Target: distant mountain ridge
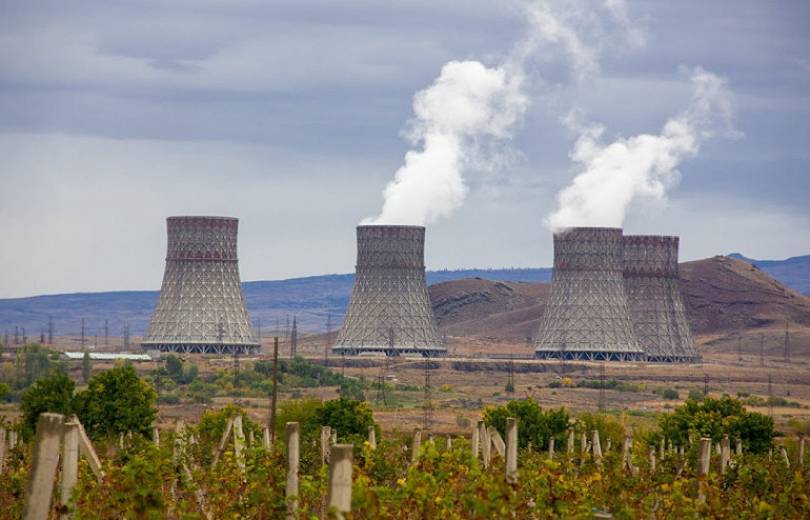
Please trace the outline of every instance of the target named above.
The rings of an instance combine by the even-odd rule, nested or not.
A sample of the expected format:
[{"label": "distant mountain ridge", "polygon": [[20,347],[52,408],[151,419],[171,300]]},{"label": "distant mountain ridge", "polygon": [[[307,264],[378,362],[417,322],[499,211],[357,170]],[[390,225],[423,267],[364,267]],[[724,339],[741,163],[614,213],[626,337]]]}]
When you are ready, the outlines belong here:
[{"label": "distant mountain ridge", "polygon": [[[48,317],[53,316],[55,335],[80,335],[81,319],[85,318],[86,334],[92,342],[94,336],[104,336],[104,320],[108,320],[110,337],[121,337],[127,321],[132,335],[139,336],[145,332],[160,291],[116,291],[112,292],[59,294],[0,300],[0,336],[6,332],[13,337],[15,326],[24,328],[29,340],[37,339],[44,329],[47,334]],[[243,288],[249,312],[256,328],[260,322],[264,332],[272,334],[273,329],[285,327],[287,318],[296,317],[302,332],[324,332],[330,314],[333,329],[339,326],[346,308],[354,279],[354,274],[331,274],[282,280],[243,282]],[[551,268],[505,268],[501,269],[471,269],[427,271],[428,285],[466,278],[486,278],[492,280],[523,282],[543,282],[551,279]]]},{"label": "distant mountain ridge", "polygon": [[793,257],[783,260],[757,260],[748,258],[739,253],[733,253],[726,256],[743,261],[756,267],[787,286],[805,295],[810,295],[810,255],[806,255]]},{"label": "distant mountain ridge", "polygon": [[[120,337],[128,321],[132,335],[139,336],[145,332],[158,297],[158,291],[113,291],[115,292],[62,294],[0,300],[0,336],[6,332],[13,336],[15,326],[26,329],[28,339],[35,339],[47,329],[48,317],[53,316],[55,335],[80,335],[81,318],[85,318],[86,334],[91,342],[94,335],[102,337],[104,333],[104,321],[108,320],[110,337]],[[260,323],[265,336],[273,334],[275,329],[284,329],[288,317],[296,316],[302,332],[323,332],[331,314],[332,329],[338,328],[347,305],[354,278],[354,274],[332,274],[282,280],[244,282],[243,287],[249,312],[255,327]],[[534,283],[550,281],[552,270],[548,268],[516,268],[512,269],[473,269],[428,271],[426,276],[429,286],[464,279],[481,279],[495,282]],[[796,257],[785,260],[753,260],[736,253],[728,256],[746,262],[787,286],[806,295],[810,295],[810,255]],[[520,289],[510,319],[524,324],[510,332],[514,337],[532,330],[537,312],[542,310],[541,288]],[[452,333],[456,332],[447,320],[452,313],[470,303],[472,296],[460,294],[447,300],[438,319],[446,322]],[[474,307],[481,313],[479,327],[492,326],[486,300],[480,300]],[[528,302],[538,297],[534,310]]]}]

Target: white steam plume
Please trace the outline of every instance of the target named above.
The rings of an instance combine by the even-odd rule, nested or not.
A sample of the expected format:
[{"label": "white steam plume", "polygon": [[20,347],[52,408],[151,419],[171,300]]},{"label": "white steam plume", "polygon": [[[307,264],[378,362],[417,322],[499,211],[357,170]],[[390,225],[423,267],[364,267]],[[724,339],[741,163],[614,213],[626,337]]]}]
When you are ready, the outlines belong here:
[{"label": "white steam plume", "polygon": [[[406,153],[404,162],[384,191],[384,204],[381,212],[377,217],[364,220],[363,224],[426,224],[449,214],[462,205],[467,191],[463,175],[465,169],[472,164],[480,164],[478,155],[484,144],[497,143],[510,137],[512,129],[528,108],[529,100],[524,91],[526,80],[524,64],[538,46],[543,44],[548,56],[553,56],[555,47],[562,50],[577,78],[581,79],[599,71],[596,46],[585,42],[579,35],[600,32],[588,30],[594,28],[593,12],[566,1],[535,1],[522,4],[531,27],[528,37],[517,45],[503,64],[490,68],[477,61],[452,61],[444,65],[439,76],[432,85],[416,94],[413,103],[414,115],[408,136],[415,148]],[[628,23],[622,2],[600,0],[595,6],[606,11],[609,18],[620,25]]]},{"label": "white steam plume", "polygon": [[[553,230],[576,226],[600,226],[621,227],[628,207],[636,198],[665,199],[667,190],[679,180],[678,166],[684,160],[697,154],[702,141],[713,136],[719,131],[732,135],[730,93],[725,79],[697,67],[691,74],[693,92],[691,104],[687,109],[667,121],[659,135],[642,134],[605,145],[599,141],[605,129],[598,125],[579,128],[580,135],[569,157],[581,167],[581,173],[557,195],[557,209],[546,218],[546,225]],[[573,125],[573,117],[566,122]]]},{"label": "white steam plume", "polygon": [[522,91],[523,75],[521,71],[510,71],[508,66],[489,68],[477,61],[452,61],[444,65],[439,76],[431,86],[415,94],[413,106],[416,118],[412,124],[410,139],[413,143],[422,145],[421,150],[409,150],[405,156],[405,164],[396,172],[394,180],[387,185],[384,192],[385,201],[380,216],[363,223],[422,225],[449,214],[463,203],[466,191],[462,173],[467,151],[481,138],[503,139],[509,137],[511,127],[524,113],[528,105],[528,99]]}]

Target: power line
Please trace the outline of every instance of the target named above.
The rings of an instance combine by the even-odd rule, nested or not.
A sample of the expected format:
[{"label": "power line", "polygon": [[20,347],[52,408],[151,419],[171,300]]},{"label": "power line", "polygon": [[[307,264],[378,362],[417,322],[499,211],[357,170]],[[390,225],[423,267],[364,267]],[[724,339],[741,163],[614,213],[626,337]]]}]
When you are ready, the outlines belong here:
[{"label": "power line", "polygon": [[600,380],[599,393],[598,408],[600,412],[604,412],[606,408],[606,395],[605,366],[603,362],[600,366]]}]

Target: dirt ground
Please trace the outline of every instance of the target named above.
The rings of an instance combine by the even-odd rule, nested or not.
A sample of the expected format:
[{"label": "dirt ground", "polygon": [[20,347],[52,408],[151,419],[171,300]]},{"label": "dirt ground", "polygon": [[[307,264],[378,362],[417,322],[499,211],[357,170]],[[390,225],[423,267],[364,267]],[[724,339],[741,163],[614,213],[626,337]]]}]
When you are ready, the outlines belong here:
[{"label": "dirt ground", "polygon": [[[726,394],[781,397],[796,404],[790,407],[754,408],[758,412],[773,415],[778,429],[790,433],[788,422],[791,418],[810,420],[810,328],[791,329],[790,360],[785,360],[784,329],[775,327],[744,334],[739,342],[736,334],[697,337],[695,342],[704,362],[696,364],[672,365],[640,363],[604,363],[604,377],[644,386],[640,391],[605,390],[605,410],[627,418],[632,423],[653,424],[655,413],[672,409],[686,398],[690,390],[702,391],[707,387],[711,396]],[[566,407],[575,413],[598,410],[600,389],[568,387],[550,388],[551,382],[574,383],[582,379],[599,380],[603,363],[531,361],[532,346],[525,343],[511,344],[476,338],[449,338],[449,357],[432,360],[436,368],[429,370],[431,412],[430,429],[437,433],[466,433],[480,416],[482,407],[504,403],[513,398],[531,396],[544,407]],[[302,338],[297,352],[317,363],[325,363],[349,376],[375,381],[382,375],[389,384],[412,385],[418,389],[388,391],[384,398],[375,390],[369,390],[366,395],[384,431],[409,431],[424,424],[425,364],[422,359],[406,358],[391,360],[386,370],[384,359],[379,357],[341,358],[325,353],[326,337]],[[160,407],[160,422],[168,427],[178,419],[194,422],[207,408],[218,408],[233,401],[245,407],[255,420],[266,421],[269,414],[269,398],[218,398],[210,405],[173,405]],[[296,397],[309,396],[325,399],[338,397],[338,388],[323,387],[281,392],[280,402]],[[227,357],[189,356],[204,373],[231,368],[234,360]],[[271,357],[272,340],[265,339],[260,356],[240,359],[243,364]],[[653,392],[661,387],[678,391],[678,399],[666,400]],[[136,364],[138,372],[145,373],[157,367],[156,362]],[[290,357],[289,345],[282,343],[279,349],[280,358]],[[514,394],[505,393],[511,371],[514,378]],[[4,415],[16,415],[16,408],[6,404],[1,410]],[[80,380],[80,362],[75,362],[72,370],[76,379]],[[106,369],[111,363],[94,363],[94,370]],[[62,348],[68,348],[73,343],[67,340]],[[457,369],[462,361],[466,370]]]}]

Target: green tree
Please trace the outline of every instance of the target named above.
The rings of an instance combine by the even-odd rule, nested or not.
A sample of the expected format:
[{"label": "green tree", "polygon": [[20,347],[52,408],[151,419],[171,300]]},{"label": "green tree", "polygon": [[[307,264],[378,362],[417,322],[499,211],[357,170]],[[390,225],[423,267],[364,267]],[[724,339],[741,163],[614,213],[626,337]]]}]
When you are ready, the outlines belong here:
[{"label": "green tree", "polygon": [[373,414],[367,403],[342,397],[339,399],[326,401],[316,410],[311,420],[316,424],[310,424],[308,428],[316,427],[319,431],[321,426],[329,426],[336,429],[340,438],[346,440],[354,436],[359,442],[367,436],[369,426],[376,426],[373,418]]},{"label": "green tree", "polygon": [[685,444],[691,432],[694,436],[710,437],[714,442],[718,442],[726,433],[734,443],[737,438],[741,438],[746,449],[760,454],[770,448],[774,433],[773,419],[758,413],[746,411],[740,400],[725,396],[718,399],[706,397],[699,401],[690,399],[675,409],[673,413],[663,416],[659,421],[660,433],[677,444]]},{"label": "green tree", "polygon": [[20,349],[17,353],[15,364],[16,364],[15,388],[19,390],[31,386],[35,381],[49,373],[53,369],[65,370],[65,364],[59,361],[57,353],[53,352],[38,344],[27,344]]},{"label": "green tree", "polygon": [[46,376],[39,379],[21,395],[21,409],[23,413],[23,421],[24,435],[29,436],[34,433],[39,415],[45,412],[61,413],[68,415],[74,412],[74,383],[65,372],[54,370]]},{"label": "green tree", "polygon": [[518,419],[519,438],[519,447],[526,448],[530,442],[535,449],[545,449],[551,436],[555,438],[555,442],[558,446],[564,441],[569,419],[568,413],[562,408],[556,410],[552,409],[544,411],[533,399],[529,398],[524,400],[513,400],[503,406],[489,407],[484,410],[483,418],[486,425],[495,427],[501,434],[505,435],[507,417],[513,417]]},{"label": "green tree", "polygon": [[82,366],[82,374],[83,381],[86,385],[90,379],[92,367],[90,355],[88,351],[85,351],[83,355]]},{"label": "green tree", "polygon": [[87,389],[77,395],[77,409],[79,417],[89,434],[96,436],[117,434],[122,432],[149,433],[157,413],[156,404],[156,391],[147,381],[138,377],[132,365],[125,364],[97,374],[90,381]]},{"label": "green tree", "polygon": [[171,354],[166,357],[165,362],[165,366],[168,376],[176,382],[178,382],[182,378],[183,366],[182,361],[178,357],[173,354]]}]

